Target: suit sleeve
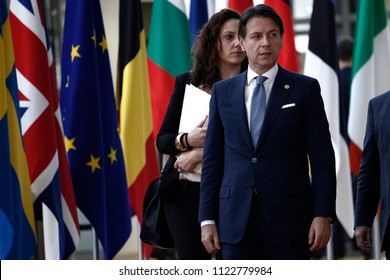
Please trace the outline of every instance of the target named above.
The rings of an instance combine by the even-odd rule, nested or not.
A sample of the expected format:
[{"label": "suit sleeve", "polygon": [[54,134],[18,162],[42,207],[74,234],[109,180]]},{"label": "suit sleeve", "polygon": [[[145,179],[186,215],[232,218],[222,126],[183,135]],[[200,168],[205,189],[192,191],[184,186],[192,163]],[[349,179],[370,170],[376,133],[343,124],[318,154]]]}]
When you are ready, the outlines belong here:
[{"label": "suit sleeve", "polygon": [[368,110],[366,132],[365,137],[358,180],[356,201],[355,218],[355,227],[360,226],[371,226],[378,209],[380,190],[380,176],[379,172],[380,168],[379,163],[379,152],[374,131],[374,118],[373,111],[374,113],[372,102],[370,102]]},{"label": "suit sleeve", "polygon": [[217,221],[218,217],[219,201],[219,192],[223,174],[224,152],[224,137],[223,126],[219,114],[217,98],[218,100],[217,86],[217,82],[213,88],[210,102],[209,119],[202,162],[201,188],[200,189],[200,198],[199,221],[210,220]]},{"label": "suit sleeve", "polygon": [[306,138],[311,171],[313,197],[314,213],[315,217],[321,216],[326,217],[336,218],[335,204],[336,202],[336,173],[335,156],[331,140],[328,121],[326,115],[318,81],[314,79],[310,86],[310,91],[307,96],[306,107]]}]

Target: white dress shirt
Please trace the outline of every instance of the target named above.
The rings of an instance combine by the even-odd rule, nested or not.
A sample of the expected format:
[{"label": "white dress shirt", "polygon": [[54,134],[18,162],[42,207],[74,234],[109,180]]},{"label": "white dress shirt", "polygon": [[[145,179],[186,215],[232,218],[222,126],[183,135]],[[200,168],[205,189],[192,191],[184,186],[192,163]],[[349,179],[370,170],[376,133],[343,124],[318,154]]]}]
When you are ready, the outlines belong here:
[{"label": "white dress shirt", "polygon": [[[247,78],[245,86],[245,100],[246,110],[248,122],[248,128],[250,129],[251,104],[253,92],[256,86],[256,79],[259,75],[255,72],[248,65]],[[273,85],[275,80],[276,75],[278,71],[278,64],[275,64],[273,67],[262,75],[263,76],[267,77],[263,84],[265,89],[266,99],[266,104],[269,104],[268,103]]]}]

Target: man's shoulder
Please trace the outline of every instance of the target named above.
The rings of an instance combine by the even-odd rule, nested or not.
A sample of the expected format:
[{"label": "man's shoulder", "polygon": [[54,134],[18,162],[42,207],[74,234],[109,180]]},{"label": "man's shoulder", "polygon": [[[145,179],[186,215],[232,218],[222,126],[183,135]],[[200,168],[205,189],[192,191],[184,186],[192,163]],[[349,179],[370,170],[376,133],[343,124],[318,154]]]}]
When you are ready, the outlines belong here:
[{"label": "man's shoulder", "polygon": [[373,104],[377,103],[390,102],[390,91],[388,91],[386,92],[381,94],[373,98],[372,98],[370,102],[374,103]]},{"label": "man's shoulder", "polygon": [[376,114],[377,113],[381,114],[384,113],[388,114],[388,109],[390,105],[390,91],[388,91],[386,92],[381,94],[377,96],[372,98],[369,102],[369,107],[371,107],[372,108],[374,113]]},{"label": "man's shoulder", "polygon": [[279,66],[279,69],[277,74],[276,79],[280,78],[281,79],[285,79],[292,80],[290,81],[301,83],[299,82],[306,83],[311,83],[314,81],[318,81],[314,78],[304,74],[291,71],[286,69]]}]

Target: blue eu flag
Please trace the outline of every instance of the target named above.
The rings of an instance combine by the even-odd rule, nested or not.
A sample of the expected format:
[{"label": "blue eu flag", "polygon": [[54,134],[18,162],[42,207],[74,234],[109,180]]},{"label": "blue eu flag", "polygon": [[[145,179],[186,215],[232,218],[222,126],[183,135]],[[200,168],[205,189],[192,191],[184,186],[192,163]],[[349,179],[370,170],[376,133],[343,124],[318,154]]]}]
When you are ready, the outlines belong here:
[{"label": "blue eu flag", "polygon": [[60,100],[63,122],[66,147],[71,169],[77,205],[92,225],[103,248],[105,259],[112,259],[124,245],[131,233],[131,216],[123,154],[118,129],[118,122],[106,40],[99,0],[68,0],[65,15],[64,38],[62,58],[62,76]]}]

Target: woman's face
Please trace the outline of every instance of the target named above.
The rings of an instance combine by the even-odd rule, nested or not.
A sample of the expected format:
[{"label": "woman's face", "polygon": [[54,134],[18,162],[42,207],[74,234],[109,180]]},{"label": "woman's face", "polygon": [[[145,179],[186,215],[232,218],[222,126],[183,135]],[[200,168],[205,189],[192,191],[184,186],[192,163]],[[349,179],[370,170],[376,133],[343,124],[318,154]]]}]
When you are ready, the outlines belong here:
[{"label": "woman's face", "polygon": [[219,36],[219,41],[217,44],[219,55],[220,65],[234,65],[241,64],[245,57],[245,53],[241,49],[239,40],[238,35],[238,29],[239,19],[228,19],[223,25],[220,31]]}]

